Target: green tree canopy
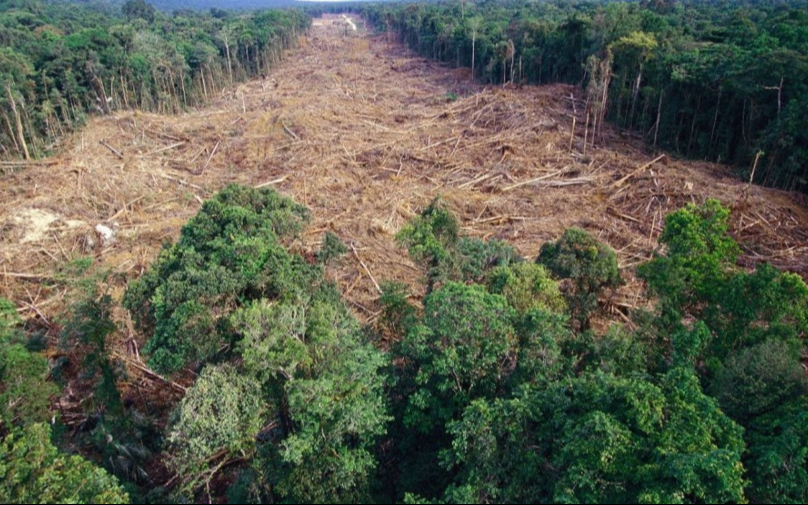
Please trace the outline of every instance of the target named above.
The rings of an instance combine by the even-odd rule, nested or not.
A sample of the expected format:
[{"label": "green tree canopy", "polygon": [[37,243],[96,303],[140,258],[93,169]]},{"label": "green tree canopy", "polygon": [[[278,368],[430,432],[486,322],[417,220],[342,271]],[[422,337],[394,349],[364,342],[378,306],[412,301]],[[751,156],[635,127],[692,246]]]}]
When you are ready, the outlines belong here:
[{"label": "green tree canopy", "polygon": [[542,264],[558,278],[570,280],[571,284],[565,293],[574,317],[580,324],[582,329],[588,328],[591,314],[597,309],[599,296],[607,289],[614,289],[623,283],[619,270],[615,253],[611,248],[596,239],[584,230],[576,228],[568,228],[557,242],[548,242],[543,245],[536,262]]},{"label": "green tree canopy", "polygon": [[0,501],[7,503],[75,503],[80,504],[103,503],[129,503],[129,497],[114,477],[79,456],[68,456],[59,452],[50,442],[51,432],[49,425],[39,423],[14,431],[0,443]]}]

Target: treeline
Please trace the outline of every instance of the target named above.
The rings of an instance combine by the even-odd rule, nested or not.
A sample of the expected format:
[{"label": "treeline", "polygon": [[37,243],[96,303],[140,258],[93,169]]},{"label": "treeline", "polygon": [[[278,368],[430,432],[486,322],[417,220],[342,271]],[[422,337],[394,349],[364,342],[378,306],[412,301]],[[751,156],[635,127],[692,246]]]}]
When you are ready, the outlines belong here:
[{"label": "treeline", "polygon": [[453,65],[473,68],[474,79],[491,83],[571,83],[583,87],[590,127],[598,131],[604,119],[656,146],[684,156],[735,165],[743,177],[764,185],[808,191],[808,54],[808,11],[804,2],[761,1],[757,2],[670,0],[628,2],[551,0],[547,1],[487,0],[472,3],[461,0],[437,4],[391,4],[360,7],[361,11],[378,29],[397,33],[404,42],[421,54]]},{"label": "treeline", "polygon": [[280,58],[283,50],[294,45],[298,37],[310,24],[310,17],[298,10],[273,10],[239,15],[222,11],[207,13],[184,11],[169,15],[159,12],[143,0],[128,0],[117,15],[73,3],[26,1],[4,2],[0,14],[0,108],[0,157],[28,159],[46,154],[64,133],[84,123],[88,114],[104,114],[123,109],[138,109],[163,113],[178,112],[216,95],[228,84],[267,73]]},{"label": "treeline", "polygon": [[[275,192],[231,185],[205,203],[142,277],[130,281],[122,299],[142,340],[152,385],[130,378],[118,345],[131,346],[132,327],[119,329],[120,312],[108,295],[90,289],[60,322],[59,347],[43,354],[47,341],[35,331],[22,332],[13,305],[0,301],[0,500],[7,503],[125,501],[235,503],[393,503],[705,503],[805,503],[808,496],[808,380],[801,364],[808,327],[808,288],[801,278],[760,263],[753,272],[736,267],[739,246],[727,233],[729,211],[714,199],[667,215],[661,240],[666,250],[637,269],[656,305],[622,314],[621,323],[609,322],[608,299],[624,281],[613,249],[575,227],[542,247],[538,258],[523,258],[506,242],[461,236],[459,221],[437,199],[402,229],[397,238],[422,271],[427,296],[416,302],[406,284],[382,283],[379,313],[364,328],[352,315],[325,270],[349,250],[334,233],[326,232],[319,252],[304,252],[299,240],[309,221],[309,210]],[[63,418],[49,406],[65,380],[71,383],[69,396],[84,395]],[[66,454],[79,448],[86,459]]]}]

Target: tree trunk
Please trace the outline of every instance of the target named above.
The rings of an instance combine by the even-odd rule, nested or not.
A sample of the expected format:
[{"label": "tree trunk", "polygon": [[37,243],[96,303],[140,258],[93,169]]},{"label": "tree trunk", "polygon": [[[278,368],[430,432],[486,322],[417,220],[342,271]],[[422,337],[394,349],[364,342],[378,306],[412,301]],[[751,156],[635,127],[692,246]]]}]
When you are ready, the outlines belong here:
[{"label": "tree trunk", "polygon": [[720,108],[720,104],[722,93],[722,89],[720,86],[719,89],[716,105],[716,109],[713,123],[711,131],[710,143],[708,147],[708,157],[709,155],[713,144],[716,126]]},{"label": "tree trunk", "polygon": [[14,148],[19,152],[22,153],[13,128],[7,114],[3,110],[3,117],[5,121],[8,131],[9,136],[14,144]]},{"label": "tree trunk", "polygon": [[202,84],[204,97],[205,97],[205,100],[208,100],[208,93],[204,75],[204,67],[202,67],[200,72],[200,76]]},{"label": "tree trunk", "polygon": [[22,148],[25,160],[30,160],[30,156],[27,145],[25,140],[23,127],[21,118],[17,108],[10,88],[10,84],[7,82],[5,87],[10,104],[15,117],[17,133],[19,142]]},{"label": "tree trunk", "polygon": [[655,125],[654,140],[653,145],[656,149],[659,130],[660,121],[662,104],[664,89],[663,87],[660,91],[660,95],[659,99]]},{"label": "tree trunk", "polygon": [[472,72],[472,81],[474,80],[475,76],[475,57],[476,35],[476,30],[474,33],[473,31],[472,46],[471,70]]},{"label": "tree trunk", "polygon": [[225,40],[226,52],[228,68],[230,83],[234,82],[233,81],[233,75],[231,59],[229,45],[229,39],[227,35],[225,33]]},{"label": "tree trunk", "polygon": [[691,151],[695,130],[695,126],[698,118],[700,107],[701,99],[703,98],[699,95],[692,123],[688,141],[687,156],[691,156]]},{"label": "tree trunk", "polygon": [[641,83],[642,75],[642,67],[641,65],[634,85],[632,97],[632,102],[629,116],[628,121],[629,129],[632,129],[635,122],[634,120],[636,103]]}]

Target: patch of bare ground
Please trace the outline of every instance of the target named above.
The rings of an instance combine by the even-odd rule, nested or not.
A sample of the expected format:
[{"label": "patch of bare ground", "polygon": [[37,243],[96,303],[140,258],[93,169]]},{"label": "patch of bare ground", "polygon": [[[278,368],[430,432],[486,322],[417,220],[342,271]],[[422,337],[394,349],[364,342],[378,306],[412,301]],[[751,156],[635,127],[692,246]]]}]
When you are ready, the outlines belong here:
[{"label": "patch of bare ground", "polygon": [[[732,208],[733,234],[744,247],[743,266],[751,267],[761,260],[808,276],[808,211],[798,195],[744,184],[719,165],[677,160],[648,151],[641,143],[609,130],[593,144],[573,87],[562,85],[515,88],[484,87],[470,82],[467,70],[452,70],[416,56],[384,36],[350,32],[326,18],[315,25],[268,78],[220,90],[210,106],[174,117],[128,112],[95,119],[66,142],[67,150],[53,159],[18,170],[7,164],[0,179],[0,295],[15,299],[25,316],[46,317],[57,309],[63,290],[42,288],[41,278],[51,275],[54,266],[82,254],[93,254],[101,265],[121,274],[113,287],[119,294],[125,280],[140,276],[166,240],[176,239],[183,224],[198,211],[202,201],[230,182],[275,188],[312,209],[313,223],[298,247],[315,250],[326,230],[332,230],[356,250],[329,272],[360,319],[367,321],[376,316],[378,292],[372,278],[405,281],[419,291],[420,272],[393,238],[399,228],[439,194],[461,218],[465,234],[509,241],[527,258],[534,258],[544,242],[556,239],[569,225],[585,228],[616,249],[630,282],[618,292],[615,307],[643,304],[641,284],[632,276],[633,266],[652,257],[667,212],[714,196]],[[94,232],[95,225],[117,226],[117,241],[105,245]]]}]

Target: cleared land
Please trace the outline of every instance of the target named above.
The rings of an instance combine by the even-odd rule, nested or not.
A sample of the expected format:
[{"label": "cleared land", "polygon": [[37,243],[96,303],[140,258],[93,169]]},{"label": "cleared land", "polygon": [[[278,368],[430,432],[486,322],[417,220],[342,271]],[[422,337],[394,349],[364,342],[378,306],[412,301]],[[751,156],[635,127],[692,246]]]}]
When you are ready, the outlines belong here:
[{"label": "cleared land", "polygon": [[[65,288],[43,287],[42,281],[68,260],[94,254],[97,263],[119,273],[112,285],[114,293],[147,268],[165,240],[176,238],[183,223],[198,211],[202,201],[230,182],[275,188],[311,208],[314,222],[299,245],[305,252],[316,250],[325,231],[330,229],[356,250],[328,272],[363,321],[376,315],[377,281],[388,279],[408,282],[418,291],[420,272],[393,238],[402,225],[439,194],[461,218],[466,234],[508,240],[527,258],[534,258],[543,242],[556,239],[569,225],[587,228],[618,251],[621,266],[628,269],[653,255],[665,214],[687,203],[715,196],[732,208],[733,234],[743,245],[745,266],[764,261],[808,276],[808,211],[798,195],[742,184],[720,165],[679,161],[648,152],[641,143],[610,130],[593,144],[574,88],[562,85],[503,89],[472,84],[467,70],[452,70],[414,56],[388,37],[347,30],[338,16],[319,20],[308,34],[268,78],[218,91],[208,107],[172,117],[126,112],[96,119],[66,141],[63,154],[26,168],[4,163],[0,180],[0,295],[14,299],[25,316],[48,318],[60,307]],[[623,287],[614,303],[617,308],[643,304],[641,284],[635,280]],[[94,230],[99,223],[117,230],[116,242],[104,245]]]}]

